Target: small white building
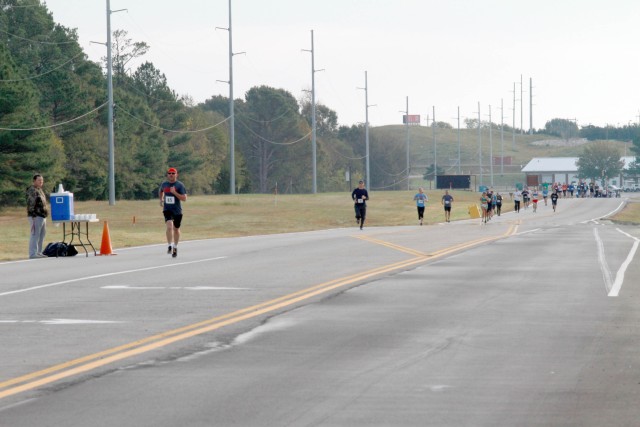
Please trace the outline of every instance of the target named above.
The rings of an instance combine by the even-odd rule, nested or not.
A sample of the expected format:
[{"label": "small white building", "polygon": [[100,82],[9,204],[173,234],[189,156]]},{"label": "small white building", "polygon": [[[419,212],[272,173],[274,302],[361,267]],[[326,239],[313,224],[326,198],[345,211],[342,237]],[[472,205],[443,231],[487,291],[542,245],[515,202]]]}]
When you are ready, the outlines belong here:
[{"label": "small white building", "polygon": [[[531,186],[537,186],[546,183],[570,183],[579,181],[577,162],[579,157],[535,157],[521,169],[526,176],[526,185]],[[625,164],[624,169],[628,169],[630,163],[635,162],[635,156],[625,156],[621,158]],[[621,176],[609,179],[609,184],[621,186],[623,177]]]}]

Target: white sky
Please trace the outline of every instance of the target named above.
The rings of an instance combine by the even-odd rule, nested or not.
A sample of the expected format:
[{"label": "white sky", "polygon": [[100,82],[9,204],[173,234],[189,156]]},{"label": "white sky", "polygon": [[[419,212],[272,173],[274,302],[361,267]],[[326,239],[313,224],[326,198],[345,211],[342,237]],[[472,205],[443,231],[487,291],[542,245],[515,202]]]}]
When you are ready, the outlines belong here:
[{"label": "white sky", "polygon": [[[340,125],[349,125],[365,121],[365,102],[364,73],[368,73],[369,112],[370,125],[400,124],[408,95],[410,114],[421,114],[423,126],[435,105],[436,119],[456,126],[458,105],[462,117],[477,118],[479,101],[483,121],[488,119],[490,104],[493,123],[501,122],[500,104],[504,102],[504,123],[512,125],[513,89],[516,84],[516,127],[520,127],[520,76],[524,83],[524,128],[529,129],[529,78],[533,78],[533,127],[539,129],[551,118],[577,119],[578,125],[620,126],[640,120],[640,0],[232,0],[233,51],[247,53],[234,56],[234,98],[243,98],[249,88],[262,84],[290,91],[299,100],[311,86],[311,54],[301,50],[311,48],[311,29],[315,38],[315,62],[316,74],[316,100],[337,112]],[[214,27],[228,28],[228,0],[111,0],[111,10],[129,9],[111,14],[112,30],[126,30],[130,39],[150,44],[150,52],[134,65],[134,69],[146,59],[167,76],[169,86],[180,94],[188,94],[198,103],[214,95],[228,96],[228,80],[228,32]],[[90,41],[106,42],[106,0],[46,0],[56,22],[78,30],[81,46],[93,61],[107,55],[105,45],[89,44]]]}]

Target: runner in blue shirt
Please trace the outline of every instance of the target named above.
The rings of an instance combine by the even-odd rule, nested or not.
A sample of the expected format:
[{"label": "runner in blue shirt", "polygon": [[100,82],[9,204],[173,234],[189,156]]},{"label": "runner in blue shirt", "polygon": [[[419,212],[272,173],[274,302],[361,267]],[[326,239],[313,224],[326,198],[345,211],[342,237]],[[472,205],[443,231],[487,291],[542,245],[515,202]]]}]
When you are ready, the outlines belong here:
[{"label": "runner in blue shirt", "polygon": [[414,196],[413,200],[416,201],[418,216],[419,221],[419,225],[423,225],[423,222],[424,212],[428,199],[427,195],[422,191],[424,191],[422,187],[420,187],[418,191],[420,191]]},{"label": "runner in blue shirt", "polygon": [[454,198],[450,195],[448,190],[445,190],[445,194],[442,197],[442,198],[441,202],[444,207],[445,216],[445,220],[446,222],[450,222],[450,218],[452,205]]}]

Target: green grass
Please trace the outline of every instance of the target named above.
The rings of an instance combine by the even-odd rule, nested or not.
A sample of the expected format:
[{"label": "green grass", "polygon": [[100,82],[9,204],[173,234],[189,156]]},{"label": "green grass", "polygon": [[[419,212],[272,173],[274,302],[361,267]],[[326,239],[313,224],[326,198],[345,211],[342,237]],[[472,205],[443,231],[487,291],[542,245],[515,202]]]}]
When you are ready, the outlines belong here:
[{"label": "green grass", "polygon": [[[184,216],[181,239],[187,240],[294,232],[356,226],[350,193],[325,193],[315,195],[235,195],[191,196],[184,206]],[[90,235],[97,250],[100,246],[104,221],[108,222],[113,249],[142,245],[165,244],[163,217],[157,200],[144,201],[118,201],[115,206],[109,206],[107,202],[74,202],[74,213],[96,213],[101,222],[90,225]],[[416,191],[398,191],[394,192],[373,192],[368,206],[366,227],[380,226],[417,225],[417,215],[415,205],[412,199]],[[5,209],[0,217],[0,260],[26,259],[28,251],[29,229],[24,208]],[[455,200],[452,212],[452,221],[469,218],[468,206],[477,203],[478,193],[467,191],[452,191]],[[425,224],[441,223],[444,217],[440,199],[443,193],[439,190],[426,190],[429,200],[425,214]],[[640,204],[633,200],[626,209],[614,219],[628,223],[640,224]],[[46,242],[60,241],[62,237],[62,228],[48,220]],[[503,211],[512,211],[512,203],[506,201]]]}]

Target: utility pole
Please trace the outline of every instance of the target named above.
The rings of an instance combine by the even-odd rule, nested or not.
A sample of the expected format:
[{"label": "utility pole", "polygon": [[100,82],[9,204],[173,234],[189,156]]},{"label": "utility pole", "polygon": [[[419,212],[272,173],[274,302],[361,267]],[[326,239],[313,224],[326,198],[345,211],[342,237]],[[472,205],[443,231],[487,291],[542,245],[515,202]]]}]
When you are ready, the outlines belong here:
[{"label": "utility pole", "polygon": [[460,108],[458,105],[457,110],[458,113],[457,118],[457,132],[458,152],[458,174],[461,174],[461,149],[460,128]]},{"label": "utility pole", "polygon": [[[217,80],[229,84],[229,112],[230,116],[229,121],[229,138],[230,146],[229,150],[230,168],[230,194],[235,194],[236,183],[235,176],[235,118],[234,105],[233,82],[233,56],[237,55],[233,53],[232,32],[232,9],[231,0],[228,1],[229,17],[229,21],[228,28],[216,27],[216,28],[228,31],[229,35],[229,47],[228,51],[229,71],[229,80],[227,81]],[[246,52],[239,52],[238,55]]]},{"label": "utility pole", "polygon": [[230,0],[228,2],[229,19],[228,28],[229,38],[228,36],[229,46],[228,52],[229,58],[229,107],[230,119],[229,124],[230,146],[229,150],[230,166],[230,193],[231,195],[235,194],[236,183],[235,180],[235,118],[234,105],[233,82],[233,54],[232,31],[232,1]]},{"label": "utility pole", "polygon": [[365,91],[365,141],[366,173],[366,185],[369,191],[371,191],[370,182],[370,164],[369,141],[369,129],[368,110],[370,106],[368,103],[368,82],[367,71],[365,71],[365,88],[357,88]]},{"label": "utility pole", "polygon": [[491,105],[489,105],[489,128],[490,154],[490,183],[492,187],[494,185],[493,164],[493,150],[492,133],[492,129],[493,125],[492,122],[491,109]]},{"label": "utility pole", "polygon": [[112,11],[110,8],[110,0],[106,0],[107,30],[107,73],[108,95],[108,116],[107,120],[108,128],[108,154],[109,158],[108,171],[108,182],[109,204],[111,206],[115,205],[115,165],[114,132],[114,116],[113,112],[114,106],[113,90],[112,71],[112,52],[111,29],[111,21],[110,17],[112,13],[122,11],[127,9],[123,9]]},{"label": "utility pole", "polygon": [[312,180],[312,190],[313,194],[317,194],[317,165],[316,133],[317,125],[316,121],[315,82],[315,73],[322,70],[315,70],[314,49],[314,33],[311,29],[311,50],[302,49],[311,53],[312,79],[312,92],[311,90],[312,98],[311,102],[312,110]]},{"label": "utility pole", "polygon": [[522,75],[521,73],[520,85],[521,89],[520,94],[520,120],[521,118],[520,125],[521,125],[520,130],[521,134],[524,134],[523,125],[523,84]]},{"label": "utility pole", "polygon": [[480,102],[478,102],[478,138],[479,160],[479,166],[480,182],[481,186],[483,183],[482,162],[482,147],[481,126],[481,113]]},{"label": "utility pole", "polygon": [[404,116],[405,127],[406,143],[406,170],[407,190],[410,190],[410,179],[409,181],[410,173],[410,140],[409,117],[409,98],[407,95],[406,100],[406,110],[402,111],[405,115]]},{"label": "utility pole", "polygon": [[501,175],[504,175],[504,108],[503,99],[501,99],[501,171]]},{"label": "utility pole", "polygon": [[435,106],[433,106],[433,113],[432,130],[433,134],[434,152],[434,189],[438,189],[437,182],[437,152],[436,131],[436,125]]},{"label": "utility pole", "polygon": [[515,115],[516,107],[516,82],[514,82],[513,87],[513,97],[512,118],[512,151],[515,150],[515,119],[516,113]]},{"label": "utility pole", "polygon": [[530,78],[530,125],[529,134],[532,135],[533,133],[533,93],[532,78]]}]

